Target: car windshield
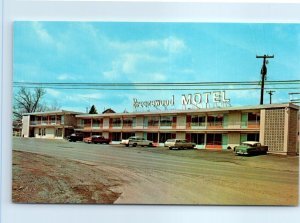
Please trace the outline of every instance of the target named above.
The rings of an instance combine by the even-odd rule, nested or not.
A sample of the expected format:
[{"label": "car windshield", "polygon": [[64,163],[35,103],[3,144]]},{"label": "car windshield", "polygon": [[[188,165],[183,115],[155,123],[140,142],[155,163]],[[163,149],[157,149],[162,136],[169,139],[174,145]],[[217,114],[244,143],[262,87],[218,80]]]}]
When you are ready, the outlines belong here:
[{"label": "car windshield", "polygon": [[248,146],[252,147],[253,145],[249,143],[242,143],[243,146]]}]

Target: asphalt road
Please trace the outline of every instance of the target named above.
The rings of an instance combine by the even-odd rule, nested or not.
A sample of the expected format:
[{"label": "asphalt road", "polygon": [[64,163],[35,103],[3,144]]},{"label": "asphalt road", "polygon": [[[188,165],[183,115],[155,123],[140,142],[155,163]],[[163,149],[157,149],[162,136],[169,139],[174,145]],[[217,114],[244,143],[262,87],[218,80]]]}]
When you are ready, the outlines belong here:
[{"label": "asphalt road", "polygon": [[27,138],[13,138],[13,150],[30,152],[62,158],[68,160],[74,160],[91,164],[98,168],[109,171],[111,175],[125,183],[118,189],[122,194],[115,203],[123,203],[130,204],[134,203],[149,204],[203,204],[226,205],[298,205],[298,174],[299,157],[272,155],[272,154],[248,157],[236,156],[230,151],[194,150],[171,150],[161,147],[154,148],[144,147],[126,147],[119,145],[100,145],[86,144],[82,142],[70,142],[63,140],[46,140]]}]

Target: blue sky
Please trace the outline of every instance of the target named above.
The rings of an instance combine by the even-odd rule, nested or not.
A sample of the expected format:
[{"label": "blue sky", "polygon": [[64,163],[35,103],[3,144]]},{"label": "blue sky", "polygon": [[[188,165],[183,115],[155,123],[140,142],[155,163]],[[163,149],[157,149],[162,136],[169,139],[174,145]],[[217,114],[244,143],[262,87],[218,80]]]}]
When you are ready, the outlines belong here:
[{"label": "blue sky", "polygon": [[[267,80],[298,80],[300,76],[300,24],[261,24],[253,23],[249,24],[219,23],[145,23],[105,22],[14,22],[14,82],[92,83],[181,82],[260,81],[261,59],[257,59],[255,55],[274,54],[275,58],[269,60]],[[153,91],[141,90],[127,91],[64,89],[46,89],[47,93],[43,100],[48,104],[58,104],[63,109],[86,112],[86,107],[94,104],[100,113],[105,108],[111,108],[118,112],[133,111],[132,102],[134,97],[140,100],[170,99],[174,94],[177,102],[171,109],[181,109],[180,100],[182,94],[204,92],[203,89],[195,90],[185,90]],[[226,97],[230,98],[232,106],[259,104],[260,90],[243,90],[241,91],[226,91]],[[273,95],[273,103],[287,102],[289,99],[288,92],[298,92],[298,90],[278,90]],[[269,97],[265,94],[265,103],[269,103]],[[19,88],[14,88],[15,93]]]}]

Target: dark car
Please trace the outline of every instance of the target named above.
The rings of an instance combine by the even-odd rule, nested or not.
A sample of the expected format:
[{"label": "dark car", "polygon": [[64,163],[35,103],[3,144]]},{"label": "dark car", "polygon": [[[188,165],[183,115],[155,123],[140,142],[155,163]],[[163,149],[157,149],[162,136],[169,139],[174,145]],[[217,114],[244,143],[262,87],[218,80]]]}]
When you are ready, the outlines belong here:
[{"label": "dark car", "polygon": [[71,134],[68,138],[68,139],[70,142],[83,141],[84,135],[80,133],[75,133]]},{"label": "dark car", "polygon": [[240,155],[240,154],[242,155],[259,154],[267,154],[268,150],[268,146],[265,146],[261,145],[261,143],[254,141],[245,141],[247,142],[243,142],[240,146],[236,146],[234,149],[235,154]]},{"label": "dark car", "polygon": [[90,137],[88,137],[83,139],[84,142],[88,143],[92,143],[97,144],[97,143],[104,144],[102,143],[107,144],[111,143],[110,142],[110,139],[108,139],[102,136],[98,135],[94,135]]}]

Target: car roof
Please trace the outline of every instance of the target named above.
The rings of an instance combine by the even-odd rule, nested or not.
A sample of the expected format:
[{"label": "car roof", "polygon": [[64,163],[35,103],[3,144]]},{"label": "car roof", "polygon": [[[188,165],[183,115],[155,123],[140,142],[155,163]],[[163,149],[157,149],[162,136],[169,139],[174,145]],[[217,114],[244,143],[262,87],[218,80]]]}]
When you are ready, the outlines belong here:
[{"label": "car roof", "polygon": [[249,144],[253,145],[254,144],[259,143],[261,142],[253,141],[246,141],[241,143],[245,144]]}]

